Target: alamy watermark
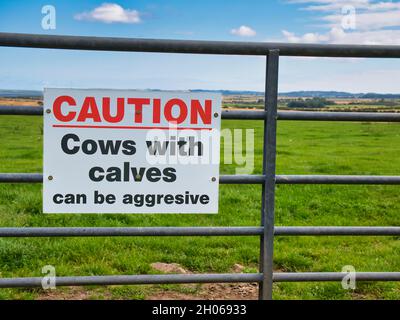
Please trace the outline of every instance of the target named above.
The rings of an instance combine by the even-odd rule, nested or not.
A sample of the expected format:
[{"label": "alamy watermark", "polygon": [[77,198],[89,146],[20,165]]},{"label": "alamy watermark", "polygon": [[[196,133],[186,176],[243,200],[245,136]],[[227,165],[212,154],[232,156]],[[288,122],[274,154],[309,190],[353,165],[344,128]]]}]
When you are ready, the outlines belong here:
[{"label": "alamy watermark", "polygon": [[356,28],[356,8],[352,5],[346,5],[342,7],[342,14],[343,16],[341,22],[341,26],[343,30],[355,30]]},{"label": "alamy watermark", "polygon": [[42,7],[41,12],[44,16],[42,18],[41,22],[41,26],[43,30],[55,30],[56,28],[56,8],[52,5],[46,5]]},{"label": "alamy watermark", "polygon": [[56,270],[54,266],[50,265],[45,265],[42,269],[42,274],[44,274],[44,276],[41,282],[43,290],[56,289]]},{"label": "alamy watermark", "polygon": [[352,290],[356,289],[356,271],[353,265],[345,265],[342,269],[342,273],[344,273],[341,283],[343,289],[347,290],[351,289]]},{"label": "alamy watermark", "polygon": [[[149,152],[145,154],[147,162],[152,165],[171,165],[216,164],[235,165],[235,174],[251,174],[254,170],[254,129],[231,129],[225,128],[221,130],[179,130],[175,125],[170,125],[168,130],[149,130],[146,135],[147,148]],[[221,152],[218,148],[218,144],[214,142],[221,138],[222,145]]]}]

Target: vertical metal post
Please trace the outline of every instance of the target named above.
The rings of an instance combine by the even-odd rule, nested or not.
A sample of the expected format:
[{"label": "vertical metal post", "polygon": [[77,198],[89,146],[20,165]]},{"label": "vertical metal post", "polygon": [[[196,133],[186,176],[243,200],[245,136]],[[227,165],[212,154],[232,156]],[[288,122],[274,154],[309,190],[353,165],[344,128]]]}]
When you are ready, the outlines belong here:
[{"label": "vertical metal post", "polygon": [[265,110],[268,116],[264,121],[264,135],[263,158],[263,173],[266,177],[264,184],[262,186],[262,202],[261,225],[265,228],[260,240],[260,271],[263,275],[262,281],[259,285],[259,299],[268,300],[272,300],[273,276],[273,260],[274,238],[275,193],[276,159],[276,142],[277,110],[278,81],[279,61],[279,50],[270,50],[267,57],[266,64],[265,103]]}]

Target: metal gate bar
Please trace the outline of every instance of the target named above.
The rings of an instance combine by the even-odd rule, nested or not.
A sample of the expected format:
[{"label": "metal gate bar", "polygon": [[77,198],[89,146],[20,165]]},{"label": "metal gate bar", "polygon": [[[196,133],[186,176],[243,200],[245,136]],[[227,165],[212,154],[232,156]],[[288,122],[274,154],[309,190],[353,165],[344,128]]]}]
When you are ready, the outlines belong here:
[{"label": "metal gate bar", "polygon": [[[380,122],[400,122],[400,113],[359,112],[329,112],[297,111],[277,111],[277,120],[298,120],[303,121],[307,120],[314,121],[357,121]],[[265,120],[268,112],[264,111],[248,110],[244,111],[238,110],[222,110],[222,119],[227,120]],[[43,107],[15,106],[0,106],[0,115],[34,115],[43,116]]]},{"label": "metal gate bar", "polygon": [[[126,275],[104,276],[84,276],[56,277],[55,282],[56,286],[75,286],[98,285],[113,285],[168,284],[201,283],[219,283],[262,282],[263,276],[261,273],[245,273],[241,274],[186,274],[146,275]],[[294,273],[288,272],[282,273],[273,273],[273,282],[337,282],[342,281],[346,273],[336,272],[298,272]],[[0,288],[37,287],[42,287],[43,277],[26,277],[22,278],[0,278]],[[354,274],[356,281],[400,281],[400,272],[357,272]]]},{"label": "metal gate bar", "polygon": [[21,227],[23,228],[15,227],[8,228],[3,226],[0,230],[0,237],[92,237],[115,236],[260,236],[263,232],[263,227]]},{"label": "metal gate bar", "polygon": [[[0,237],[94,237],[117,236],[121,237],[125,236],[261,236],[264,232],[263,227],[0,227]],[[274,229],[274,236],[400,236],[400,227],[377,227],[355,226],[294,226],[290,227],[282,226],[276,226]]]},{"label": "metal gate bar", "polygon": [[[126,275],[104,276],[82,276],[60,277],[56,277],[56,286],[72,286],[95,285],[122,285],[145,284],[167,284],[198,283],[222,283],[227,282],[231,283],[246,282],[260,282],[263,274],[251,273],[245,273],[243,274],[179,274],[149,275]],[[27,277],[25,278],[0,278],[0,288],[25,287],[41,287],[43,278],[39,277]]]},{"label": "metal gate bar", "polygon": [[[400,184],[400,176],[381,176],[359,175],[275,175],[275,184],[343,184],[350,185],[354,184],[365,185],[396,185]],[[43,183],[43,174],[39,173],[0,173],[0,183]],[[220,175],[220,184],[264,184],[266,178],[265,175]]]},{"label": "metal gate bar", "polygon": [[[35,48],[113,51],[239,55],[261,55],[267,57],[265,110],[222,110],[222,119],[257,120],[264,120],[264,142],[263,175],[220,175],[220,184],[262,184],[262,204],[261,227],[116,227],[0,227],[0,237],[91,237],[114,236],[260,236],[260,273],[244,274],[195,274],[173,275],[136,275],[57,277],[56,282],[58,286],[73,285],[150,284],[175,283],[237,282],[257,282],[260,286],[259,294],[261,299],[272,299],[272,282],[313,281],[341,281],[346,274],[338,272],[327,272],[273,273],[273,236],[400,236],[400,227],[348,226],[274,226],[274,197],[275,184],[333,184],[396,185],[400,184],[400,176],[293,175],[276,175],[275,168],[276,146],[276,120],[345,121],[400,122],[400,113],[382,113],[286,111],[277,111],[277,88],[279,56],[357,57],[368,58],[400,58],[400,46],[331,45],[210,41],[162,40],[43,35],[0,33],[0,46]],[[0,173],[0,183],[42,183],[44,176],[40,173]],[[400,281],[400,272],[361,272],[356,274],[357,281]],[[42,278],[0,278],[0,288],[41,286]],[[43,107],[11,106],[0,106],[0,115],[43,115]]]},{"label": "metal gate bar", "polygon": [[262,188],[261,224],[264,228],[264,231],[260,238],[260,264],[259,269],[263,276],[263,280],[259,284],[259,298],[264,300],[268,299],[272,299],[273,275],[273,260],[274,238],[275,200],[276,149],[277,111],[278,87],[279,57],[279,50],[271,50],[267,56],[266,65],[265,94],[265,101],[264,101],[266,116],[264,123],[263,152],[263,174],[265,177]]},{"label": "metal gate bar", "polygon": [[85,50],[133,52],[183,53],[187,54],[240,55],[259,55],[263,56],[267,55],[270,50],[279,50],[281,56],[301,56],[324,57],[348,57],[371,58],[400,58],[400,46],[392,45],[330,45],[285,43],[214,41],[167,40],[155,39],[139,39],[107,37],[73,36],[28,34],[10,33],[0,33],[0,46],[13,47],[56,49]]}]

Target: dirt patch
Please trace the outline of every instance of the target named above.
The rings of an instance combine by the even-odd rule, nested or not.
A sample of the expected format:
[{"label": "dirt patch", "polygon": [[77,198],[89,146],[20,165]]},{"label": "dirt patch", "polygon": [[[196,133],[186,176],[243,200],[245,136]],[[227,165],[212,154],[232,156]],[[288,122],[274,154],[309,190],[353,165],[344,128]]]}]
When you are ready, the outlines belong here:
[{"label": "dirt patch", "polygon": [[233,272],[236,273],[242,273],[244,271],[245,267],[245,266],[238,264],[234,264],[233,268],[232,269]]},{"label": "dirt patch", "polygon": [[[95,290],[87,290],[81,287],[67,287],[67,288],[52,290],[44,290],[35,300],[86,300],[94,298],[98,295]],[[108,297],[103,297],[106,298]]]},{"label": "dirt patch", "polygon": [[[161,291],[148,295],[145,299],[152,300],[256,300],[258,297],[258,287],[257,283],[225,283],[221,284],[217,283],[205,284],[200,285],[192,284],[188,285],[188,284],[181,285],[182,288],[188,288],[189,285],[192,288],[198,288],[195,293],[184,293],[176,291]],[[171,264],[158,262],[150,265],[156,270],[167,273],[175,273],[188,274],[192,272],[186,270],[178,264],[172,263]],[[246,267],[236,263],[232,268],[233,273],[242,273]]]},{"label": "dirt patch", "polygon": [[197,293],[191,294],[183,293],[172,291],[168,291],[158,292],[147,296],[146,299],[149,300],[256,300],[258,297],[258,287],[257,283],[228,283],[224,284],[206,284],[202,285]]},{"label": "dirt patch", "polygon": [[156,270],[165,273],[171,273],[184,274],[191,273],[186,270],[180,265],[176,263],[167,263],[157,262],[151,264],[151,267]]},{"label": "dirt patch", "polygon": [[[176,291],[160,291],[152,293],[146,296],[145,300],[256,300],[258,297],[258,287],[256,283],[228,283],[224,284],[205,284],[200,286],[196,293],[184,293]],[[89,290],[79,287],[69,287],[64,289],[50,290],[46,290],[39,294],[36,300],[88,300],[100,298],[102,299],[112,299],[111,295],[104,291],[97,293],[94,289]],[[188,286],[190,285],[182,285],[182,287]]]},{"label": "dirt patch", "polygon": [[[146,296],[145,300],[256,300],[258,297],[258,283],[213,283],[211,284],[183,284],[179,286],[182,290],[162,290],[154,288],[150,289],[151,293]],[[82,300],[95,299],[101,297],[101,299],[112,299],[111,294],[107,294],[107,291],[103,290],[98,292],[94,289],[87,290],[81,287],[66,287],[66,288],[54,290],[43,290],[37,298],[37,300]],[[191,274],[194,273],[184,268],[180,264],[174,263],[170,263],[156,262],[151,264],[152,268],[162,273],[185,274]],[[237,273],[242,273],[246,267],[236,263],[232,268],[232,272]]]}]

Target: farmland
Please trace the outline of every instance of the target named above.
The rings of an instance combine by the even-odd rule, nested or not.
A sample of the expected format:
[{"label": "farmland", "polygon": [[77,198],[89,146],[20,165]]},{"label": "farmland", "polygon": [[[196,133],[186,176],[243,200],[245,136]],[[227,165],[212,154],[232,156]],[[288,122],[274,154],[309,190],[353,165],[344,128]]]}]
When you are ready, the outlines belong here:
[{"label": "farmland", "polygon": [[[258,237],[199,237],[143,238],[122,237],[118,238],[0,238],[0,277],[42,276],[41,270],[44,265],[55,265],[58,276],[75,275],[147,274],[158,273],[150,265],[155,262],[177,263],[190,272],[230,272],[236,263],[244,266],[243,272],[257,272],[259,241]],[[349,174],[400,175],[400,126],[395,123],[370,123],[296,122],[280,121],[278,125],[278,141],[277,174]],[[17,184],[0,184],[0,223],[2,227],[31,226],[203,226],[258,226],[260,222],[260,205],[261,187],[252,185],[220,185],[220,209],[218,215],[44,215],[41,211],[41,185]],[[396,226],[400,224],[399,186],[381,186],[279,185],[277,189],[276,224],[280,226]],[[275,241],[275,254],[274,267],[277,272],[316,271],[341,271],[344,265],[353,265],[357,271],[398,271],[400,266],[400,242],[398,237],[277,237]],[[0,172],[42,172],[42,117],[0,116]],[[274,299],[400,299],[400,284],[389,283],[357,283],[356,290],[343,290],[340,283],[278,283],[274,285]],[[166,292],[196,296],[201,286],[164,285],[160,286],[86,287],[84,292],[87,299],[146,299],[156,292]],[[261,174],[263,124],[259,121],[224,120],[223,128],[255,129],[255,174]],[[34,299],[46,296],[42,289],[0,289],[0,298]],[[78,297],[81,292],[71,288],[59,288],[59,297],[66,296]],[[235,174],[235,165],[221,165],[221,174]]]},{"label": "farmland", "polygon": [[[278,108],[282,110],[291,110],[305,111],[309,110],[314,111],[352,111],[375,112],[400,112],[400,99],[383,99],[369,98],[365,99],[347,98],[332,98],[310,97],[294,97],[280,96],[278,100]],[[264,100],[262,96],[256,95],[230,95],[228,96],[224,96],[223,103],[223,108],[258,109],[264,109]],[[292,102],[301,102],[305,106],[294,108],[290,106]],[[320,102],[323,101],[324,105],[319,106],[314,106],[315,102]]]}]

